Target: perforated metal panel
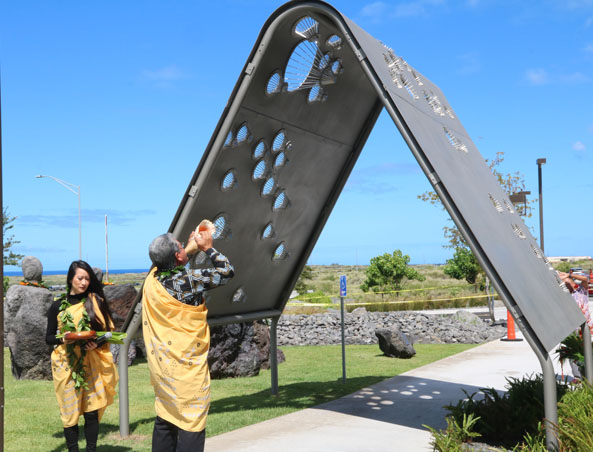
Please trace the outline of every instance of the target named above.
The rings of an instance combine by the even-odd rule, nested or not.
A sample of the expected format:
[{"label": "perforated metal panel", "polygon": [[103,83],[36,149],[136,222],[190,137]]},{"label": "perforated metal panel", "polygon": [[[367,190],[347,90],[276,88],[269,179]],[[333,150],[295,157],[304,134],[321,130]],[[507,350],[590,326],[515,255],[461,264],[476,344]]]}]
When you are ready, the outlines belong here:
[{"label": "perforated metal panel", "polygon": [[[567,292],[563,291],[550,265],[492,174],[440,89],[392,51],[327,4],[315,1],[288,3],[275,12],[265,24],[169,229],[183,241],[202,218],[212,219],[217,227],[215,246],[229,257],[237,274],[228,286],[213,291],[208,297],[209,319],[213,324],[279,314],[322,229],[382,108],[386,107],[414,155],[506,303],[515,314],[518,326],[527,334],[539,340],[539,345],[549,351],[585,319]],[[192,265],[200,265],[205,256],[199,254]]]}]

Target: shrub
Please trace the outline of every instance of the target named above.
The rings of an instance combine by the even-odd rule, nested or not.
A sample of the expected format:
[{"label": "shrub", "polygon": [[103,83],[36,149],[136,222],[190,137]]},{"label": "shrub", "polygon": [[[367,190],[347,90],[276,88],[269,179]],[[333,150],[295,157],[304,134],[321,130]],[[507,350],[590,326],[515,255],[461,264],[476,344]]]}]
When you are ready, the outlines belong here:
[{"label": "shrub", "polygon": [[429,429],[433,436],[431,443],[434,451],[443,452],[463,452],[462,442],[463,443],[481,435],[473,431],[474,425],[480,419],[471,414],[467,416],[464,414],[461,423],[451,417],[446,418],[447,426],[445,430],[438,431],[429,426],[424,425],[425,428]]},{"label": "shrub", "polygon": [[[493,388],[480,388],[485,397],[476,400],[476,393],[470,394],[466,393],[467,399],[461,400],[455,405],[450,405],[445,407],[457,422],[462,422],[463,418],[471,414],[480,418],[475,424],[475,431],[481,434],[485,441],[512,447],[521,441],[524,435],[538,435],[538,425],[544,418],[543,383],[542,374],[518,379],[512,377],[507,379],[507,392],[501,395]],[[568,390],[568,384],[561,383],[556,385],[558,401]]]},{"label": "shrub", "polygon": [[576,390],[568,392],[561,400],[558,406],[559,423],[557,427],[559,435],[560,451],[588,452],[593,451],[593,386],[585,380]]}]

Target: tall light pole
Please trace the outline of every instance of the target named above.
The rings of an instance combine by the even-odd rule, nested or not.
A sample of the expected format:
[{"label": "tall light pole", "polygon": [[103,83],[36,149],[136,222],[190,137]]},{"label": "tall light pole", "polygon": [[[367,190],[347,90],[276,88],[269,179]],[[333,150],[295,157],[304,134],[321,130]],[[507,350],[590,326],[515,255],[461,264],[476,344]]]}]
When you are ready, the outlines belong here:
[{"label": "tall light pole", "polygon": [[543,205],[542,182],[542,165],[546,163],[546,158],[540,158],[536,160],[538,168],[538,181],[539,195],[538,193],[539,199],[539,211],[540,233],[540,247],[543,253],[544,251],[544,238],[543,215]]},{"label": "tall light pole", "polygon": [[[79,235],[79,259],[82,260],[81,237],[81,206],[80,187],[71,183],[64,181],[53,176],[47,175],[37,175],[36,178],[48,178],[52,179],[73,193],[77,194],[78,198],[78,213]],[[73,189],[76,188],[76,190]]]}]

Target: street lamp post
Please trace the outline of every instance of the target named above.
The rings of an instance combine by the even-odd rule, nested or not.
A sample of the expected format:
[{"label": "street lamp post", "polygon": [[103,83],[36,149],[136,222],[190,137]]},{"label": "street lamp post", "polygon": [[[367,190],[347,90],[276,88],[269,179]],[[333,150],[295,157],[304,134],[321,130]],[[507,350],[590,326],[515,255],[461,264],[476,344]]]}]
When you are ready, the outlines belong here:
[{"label": "street lamp post", "polygon": [[544,251],[544,238],[543,215],[543,205],[542,182],[542,170],[541,166],[546,163],[546,158],[540,158],[536,160],[538,168],[538,181],[539,195],[538,193],[539,199],[539,211],[540,233],[540,247],[543,253]]},{"label": "street lamp post", "polygon": [[[78,213],[79,235],[79,259],[82,260],[81,237],[81,205],[80,188],[81,187],[49,175],[37,175],[36,178],[48,178],[52,179],[73,193],[77,194],[78,198]],[[75,191],[73,187],[77,189]]]}]

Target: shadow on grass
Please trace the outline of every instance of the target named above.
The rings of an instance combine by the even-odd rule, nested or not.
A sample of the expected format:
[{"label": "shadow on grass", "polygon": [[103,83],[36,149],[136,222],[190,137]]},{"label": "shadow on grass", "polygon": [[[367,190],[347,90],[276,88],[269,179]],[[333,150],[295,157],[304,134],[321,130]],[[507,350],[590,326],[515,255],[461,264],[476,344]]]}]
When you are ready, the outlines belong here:
[{"label": "shadow on grass", "polygon": [[391,377],[390,375],[375,376],[352,378],[347,378],[346,383],[342,383],[341,378],[334,381],[312,382],[292,383],[284,385],[280,383],[277,396],[273,396],[270,389],[263,390],[252,394],[236,396],[211,401],[210,414],[234,412],[265,408],[289,408],[297,410],[307,408],[339,398],[352,393],[364,387],[373,385]]},{"label": "shadow on grass", "polygon": [[[97,452],[123,452],[132,451],[134,448],[124,445],[105,444],[112,442],[114,437],[116,441],[133,441],[147,438],[146,435],[139,436],[134,434],[138,427],[145,424],[154,424],[154,416],[136,421],[130,424],[130,429],[131,435],[127,438],[120,438],[119,433],[120,429],[119,424],[105,423],[100,423],[99,432],[99,436],[97,448]],[[61,452],[65,450],[65,440],[62,430],[51,435],[54,437],[64,439],[64,444],[57,447],[49,452]],[[81,419],[79,426],[79,444],[84,442],[84,423]]]}]

